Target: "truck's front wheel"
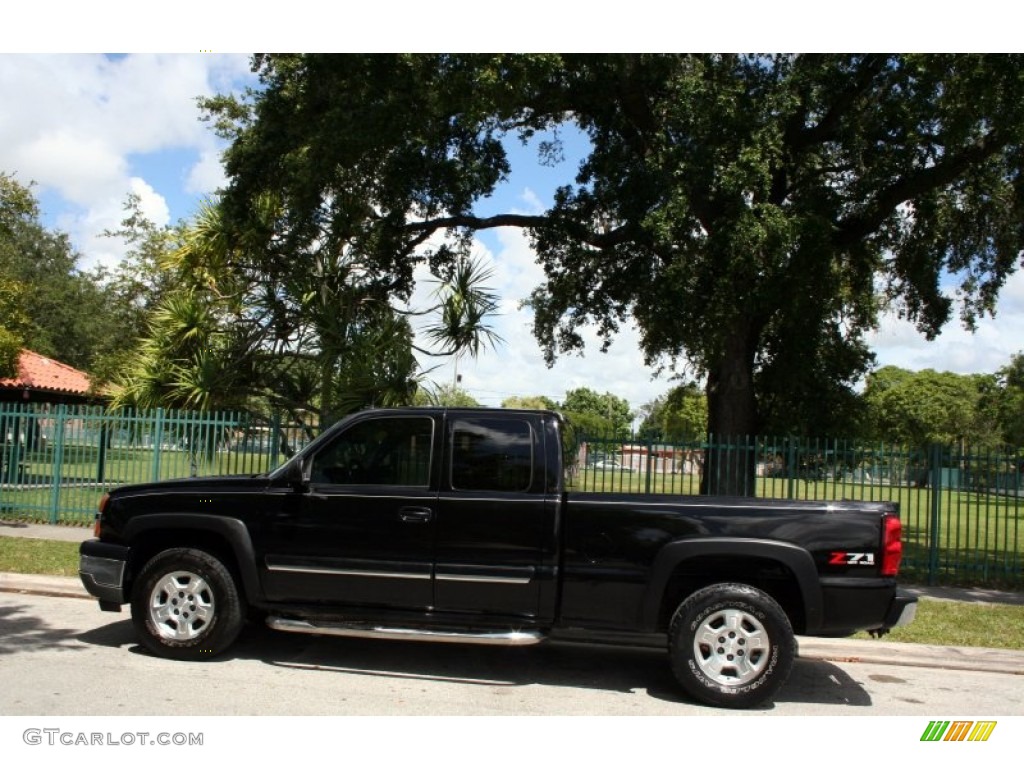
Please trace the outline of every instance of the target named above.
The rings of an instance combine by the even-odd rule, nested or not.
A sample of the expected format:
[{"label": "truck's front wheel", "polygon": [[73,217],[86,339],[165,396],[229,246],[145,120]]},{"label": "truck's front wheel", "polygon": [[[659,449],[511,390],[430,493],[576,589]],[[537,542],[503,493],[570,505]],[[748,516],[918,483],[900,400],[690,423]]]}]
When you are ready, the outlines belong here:
[{"label": "truck's front wheel", "polygon": [[792,667],[796,651],[796,641],[788,618],[777,602],[764,592],[748,585],[721,583],[698,590],[681,603],[671,621],[669,636],[670,659],[675,676],[687,693],[702,702],[717,706],[736,708],[752,707],[769,700],[786,680]]},{"label": "truck's front wheel", "polygon": [[188,548],[173,548],[159,553],[144,566],[134,586],[131,604],[132,619],[143,645],[159,656],[184,660],[203,660],[211,658],[224,651],[236,638],[244,623],[244,613],[237,587],[231,573],[220,560],[205,551]]}]

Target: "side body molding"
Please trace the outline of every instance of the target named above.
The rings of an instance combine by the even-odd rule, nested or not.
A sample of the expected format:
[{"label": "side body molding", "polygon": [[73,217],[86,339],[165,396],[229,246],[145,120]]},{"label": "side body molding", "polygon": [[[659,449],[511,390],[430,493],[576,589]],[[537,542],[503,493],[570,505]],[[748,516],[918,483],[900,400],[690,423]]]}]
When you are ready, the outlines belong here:
[{"label": "side body molding", "polygon": [[652,567],[651,578],[644,600],[643,613],[644,626],[651,632],[656,627],[665,591],[672,574],[681,563],[697,557],[716,556],[739,559],[748,558],[777,562],[792,572],[799,586],[804,606],[806,631],[811,634],[820,626],[823,619],[823,599],[818,573],[810,553],[797,545],[755,539],[733,538],[707,538],[676,541],[665,545],[659,552]]}]

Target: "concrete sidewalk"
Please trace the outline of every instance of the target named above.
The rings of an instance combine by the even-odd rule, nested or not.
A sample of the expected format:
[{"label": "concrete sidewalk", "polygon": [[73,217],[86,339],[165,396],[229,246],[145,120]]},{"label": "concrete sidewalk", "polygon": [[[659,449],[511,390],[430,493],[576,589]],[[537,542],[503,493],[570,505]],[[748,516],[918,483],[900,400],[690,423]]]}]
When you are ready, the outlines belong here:
[{"label": "concrete sidewalk", "polygon": [[[936,646],[865,639],[798,637],[800,658],[840,662],[924,667],[1024,675],[1024,652],[985,648]],[[6,573],[0,573],[0,592],[91,599],[78,578]],[[932,599],[1024,605],[1024,594],[989,590],[911,586],[905,588],[922,598]],[[92,529],[16,523],[0,521],[0,535],[81,542],[92,537]]]},{"label": "concrete sidewalk", "polygon": [[0,536],[31,538],[80,542],[93,537],[93,529],[91,525],[86,527],[38,524],[4,520],[0,519]]}]

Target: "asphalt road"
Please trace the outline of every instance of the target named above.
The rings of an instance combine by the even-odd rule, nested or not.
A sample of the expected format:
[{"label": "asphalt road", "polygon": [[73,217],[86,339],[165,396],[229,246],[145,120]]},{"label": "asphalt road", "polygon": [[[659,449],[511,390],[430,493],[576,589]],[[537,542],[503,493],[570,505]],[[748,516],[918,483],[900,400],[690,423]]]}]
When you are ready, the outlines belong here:
[{"label": "asphalt road", "polygon": [[1020,674],[799,658],[790,679],[770,707],[740,714],[696,705],[677,690],[661,652],[554,645],[515,649],[347,639],[284,634],[261,627],[248,628],[230,653],[204,663],[173,662],[153,657],[136,645],[128,614],[103,613],[89,600],[0,592],[0,715],[513,715],[914,715],[928,718],[938,712],[968,712],[975,717],[1024,715],[1024,688]]}]

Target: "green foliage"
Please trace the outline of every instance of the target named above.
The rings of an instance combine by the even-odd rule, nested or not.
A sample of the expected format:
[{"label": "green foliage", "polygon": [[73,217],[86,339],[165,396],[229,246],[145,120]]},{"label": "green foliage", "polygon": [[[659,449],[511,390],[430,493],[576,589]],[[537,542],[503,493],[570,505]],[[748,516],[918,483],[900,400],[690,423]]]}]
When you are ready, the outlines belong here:
[{"label": "green foliage", "polygon": [[437,301],[437,322],[426,328],[426,335],[439,349],[441,354],[461,355],[466,353],[475,359],[486,345],[494,347],[503,340],[486,324],[498,309],[498,300],[495,294],[482,286],[493,277],[493,271],[483,266],[479,259],[465,258],[457,261],[448,271],[448,278],[440,282],[434,294]]},{"label": "green foliage", "polygon": [[103,287],[106,313],[119,330],[116,334],[101,340],[90,371],[99,382],[118,381],[132,365],[142,340],[149,332],[150,316],[164,299],[177,286],[177,277],[173,270],[165,268],[164,262],[178,245],[182,235],[181,227],[159,227],[149,220],[141,210],[139,196],[131,194],[124,204],[125,217],[119,229],[104,231],[105,236],[122,242],[127,247],[122,260],[113,270],[97,269],[91,278]]},{"label": "green foliage", "polygon": [[584,433],[596,436],[629,435],[632,415],[628,401],[608,392],[602,394],[585,387],[567,391],[561,407],[567,417]]},{"label": "green foliage", "polygon": [[185,289],[168,294],[151,315],[149,332],[121,380],[122,386],[113,403],[114,408],[131,406],[137,408],[173,407],[202,410],[244,408],[250,393],[246,373],[250,370],[229,324],[221,322],[217,315],[218,309],[209,296],[199,291]]},{"label": "green foliage", "polygon": [[913,372],[888,365],[870,375],[864,395],[874,438],[914,446],[923,446],[933,443],[947,444],[964,442],[976,448],[992,447],[1001,442],[995,405],[997,382],[993,375],[962,375],[931,370]]},{"label": "green foliage", "polygon": [[17,373],[17,365],[20,351],[24,344],[24,334],[28,330],[30,321],[24,310],[24,288],[20,283],[0,276],[0,377],[14,377]]},{"label": "green foliage", "polygon": [[13,351],[23,346],[88,372],[92,369],[104,347],[116,339],[123,339],[123,328],[109,310],[111,301],[105,287],[94,275],[83,273],[78,267],[78,254],[73,251],[66,235],[46,230],[39,218],[39,210],[30,188],[22,185],[6,174],[0,173],[0,283],[0,352],[9,369]]},{"label": "green foliage", "polygon": [[1018,353],[1013,356],[1009,364],[1001,369],[997,375],[1000,387],[1000,392],[996,399],[996,407],[1004,441],[1013,446],[1024,447],[1024,354]]},{"label": "green foliage", "polygon": [[641,438],[651,440],[661,440],[671,442],[690,442],[703,440],[708,432],[708,420],[707,399],[705,394],[694,382],[677,386],[644,407],[645,416],[638,433]]},{"label": "green foliage", "polygon": [[[991,310],[999,286],[1015,266],[1022,239],[1018,226],[1021,204],[1015,182],[1021,145],[1020,61],[1007,56],[828,56],[579,57],[565,60],[564,93],[584,103],[572,112],[594,144],[574,187],[565,187],[551,214],[557,225],[538,231],[538,247],[549,281],[535,297],[539,337],[550,353],[581,348],[580,326],[590,321],[608,335],[626,312],[637,318],[648,359],[683,357],[707,375],[714,433],[751,433],[768,425],[828,428],[820,419],[849,398],[849,385],[867,370],[871,357],[862,340],[880,305],[873,281],[885,275],[884,295],[930,337],[951,317],[950,301],[939,290],[939,277],[948,270],[961,275],[965,322]],[[596,231],[589,222],[615,222],[611,230]],[[595,98],[600,86],[614,94],[601,103]]]},{"label": "green foliage", "polygon": [[241,224],[227,216],[222,202],[204,203],[196,217],[172,237],[158,238],[159,232],[143,231],[140,240],[149,255],[142,263],[160,266],[166,289],[149,295],[158,297],[142,346],[133,359],[116,405],[162,406],[211,409],[287,410],[297,419],[310,412],[322,427],[352,411],[369,406],[402,406],[413,401],[420,379],[409,316],[435,311],[441,316],[431,335],[446,355],[476,354],[497,338],[486,324],[497,303],[482,282],[490,274],[473,261],[455,260],[438,289],[436,306],[417,312],[398,309],[391,302],[392,275],[376,272],[351,247],[333,252],[316,243],[294,254],[280,251],[271,230],[281,211],[279,199],[270,194],[259,197]]},{"label": "green foliage", "polygon": [[428,406],[471,407],[480,407],[481,404],[466,391],[451,384],[434,387],[422,387],[417,391],[413,400],[413,405]]},{"label": "green foliage", "polygon": [[0,171],[0,241],[12,237],[21,224],[34,221],[39,215],[38,205],[31,191],[31,187],[20,184],[9,174]]},{"label": "green foliage", "polygon": [[515,396],[504,399],[501,403],[501,408],[516,409],[551,410],[558,410],[559,406],[557,402],[543,395],[537,395],[535,396]]}]

